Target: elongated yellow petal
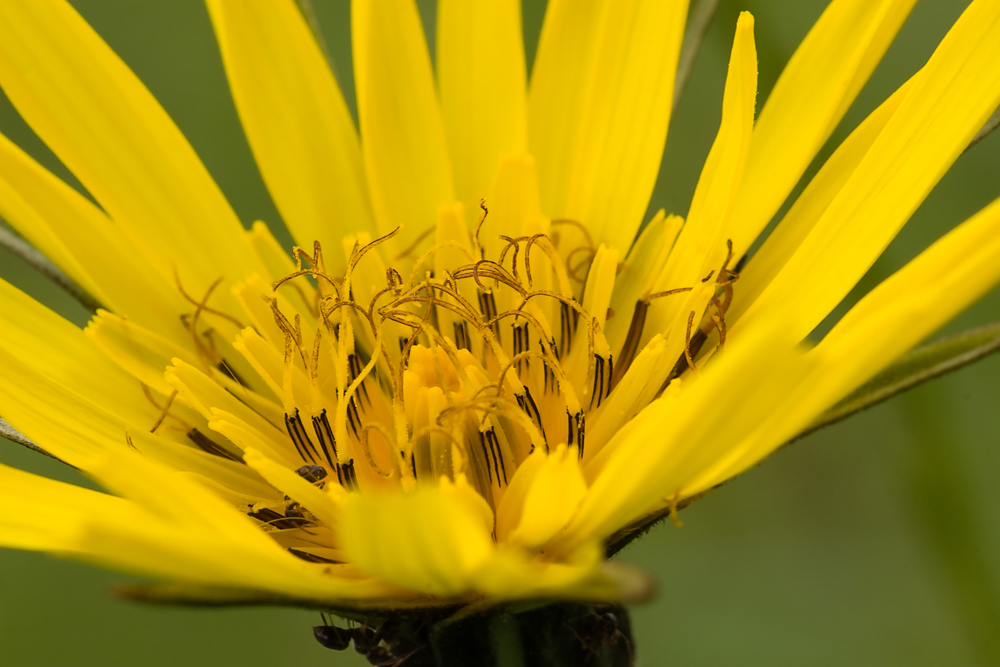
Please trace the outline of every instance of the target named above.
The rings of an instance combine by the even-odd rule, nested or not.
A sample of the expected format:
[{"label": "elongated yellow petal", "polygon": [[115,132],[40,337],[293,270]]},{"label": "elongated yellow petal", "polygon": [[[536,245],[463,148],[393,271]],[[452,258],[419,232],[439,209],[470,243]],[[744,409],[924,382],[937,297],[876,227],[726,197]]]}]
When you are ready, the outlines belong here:
[{"label": "elongated yellow petal", "polygon": [[[0,347],[0,360],[6,372],[0,378],[0,413],[17,428],[54,456],[99,478],[94,470],[109,454],[118,456],[134,447],[148,457],[180,470],[190,471],[217,482],[242,495],[266,497],[273,494],[257,475],[241,464],[201,451],[185,435],[184,430],[165,429],[161,434],[153,435],[147,431],[159,418],[160,411],[147,401],[144,413],[141,407],[124,404],[99,405],[85,396],[70,390],[28,366]],[[136,387],[135,393],[139,400],[146,401]]]},{"label": "elongated yellow petal", "polygon": [[80,530],[87,517],[102,514],[116,514],[129,521],[142,517],[132,503],[123,499],[0,465],[0,546],[55,552],[71,552],[77,549]]},{"label": "elongated yellow petal", "polygon": [[0,4],[0,84],[22,116],[157,267],[160,273],[172,281],[175,269],[189,290],[200,294],[219,276],[233,278],[257,270],[255,258],[247,249],[239,220],[182,134],[145,87],[65,0],[17,0]]},{"label": "elongated yellow petal", "polygon": [[[567,549],[586,540],[605,537],[643,515],[665,499],[686,497],[688,484],[744,437],[794,400],[794,392],[809,366],[802,353],[794,349],[780,331],[773,330],[734,341],[702,372],[690,380],[680,392],[669,394],[653,403],[618,432],[592,466],[599,464],[600,470],[587,470],[587,477],[593,481],[580,509],[563,536],[556,538],[558,549]],[[779,442],[789,435],[772,429],[769,435]]]},{"label": "elongated yellow petal", "polygon": [[577,448],[561,445],[545,458],[545,462],[538,470],[525,496],[519,524],[510,535],[510,542],[531,549],[541,547],[566,524],[573,515],[586,494],[587,486],[580,468]]},{"label": "elongated yellow petal", "polygon": [[790,59],[761,112],[754,129],[747,169],[728,234],[733,241],[736,255],[741,257],[779,208],[822,145],[829,137],[880,60],[917,0],[833,0]]},{"label": "elongated yellow petal", "polygon": [[938,47],[893,116],[852,175],[790,260],[736,325],[737,329],[750,326],[751,321],[781,317],[795,336],[804,337],[840,302],[879,256],[919,204],[957,158],[1000,101],[1000,4],[991,0],[976,0],[968,7]]},{"label": "elongated yellow petal", "polygon": [[519,0],[488,0],[481,2],[467,2],[463,0],[444,0],[438,4],[436,42],[438,83],[440,91],[441,107],[455,181],[455,195],[468,205],[482,196],[494,177],[502,153],[524,151],[526,146],[526,76],[520,5]]},{"label": "elongated yellow petal", "polygon": [[976,301],[1000,280],[1000,263],[994,261],[1000,251],[1000,199],[996,201],[946,235],[869,293],[843,318],[817,348],[817,352],[837,348],[846,352],[849,337],[859,337],[873,334],[874,320],[892,306],[907,302],[908,308],[919,307],[922,313],[909,320],[897,320],[893,330],[880,331],[878,344],[858,347],[891,346],[880,351],[886,365]]},{"label": "elongated yellow petal", "polygon": [[675,215],[667,216],[662,208],[645,227],[631,248],[616,277],[612,304],[615,311],[614,317],[608,319],[606,333],[610,345],[617,358],[628,332],[637,302],[650,293],[660,270],[666,263],[678,234],[685,220]]},{"label": "elongated yellow petal", "polygon": [[910,90],[912,78],[866,118],[838,148],[812,180],[780,223],[753,257],[741,274],[732,305],[726,314],[728,322],[734,323],[759,296],[795,253],[856,169]]},{"label": "elongated yellow petal", "polygon": [[382,234],[404,225],[393,244],[397,251],[407,250],[419,236],[436,226],[438,207],[455,199],[446,141],[427,48],[414,0],[352,0],[352,44],[363,155],[377,223]]},{"label": "elongated yellow petal", "polygon": [[345,264],[338,250],[341,237],[351,232],[375,229],[357,134],[338,85],[294,0],[211,0],[208,4],[240,119],[262,176],[286,224],[299,244],[310,249],[315,239],[323,244],[329,269],[341,273]]},{"label": "elongated yellow petal", "polygon": [[[804,427],[801,416],[819,414],[879,372],[982,296],[1000,281],[1000,265],[996,261],[1000,248],[1000,200],[997,200],[938,241],[863,298],[809,354],[816,363],[797,395],[796,409],[784,417]],[[738,455],[722,461],[691,489],[696,493],[741,472],[771,452],[780,442],[773,440],[734,450]]]},{"label": "elongated yellow petal", "polygon": [[604,446],[631,418],[657,395],[662,385],[662,370],[677,362],[666,355],[668,348],[663,338],[657,335],[636,355],[617,387],[595,412],[588,416],[584,462],[589,462]]},{"label": "elongated yellow petal", "polygon": [[538,160],[543,209],[551,218],[573,218],[590,227],[596,243],[604,242],[625,252],[641,223],[657,175],[671,113],[676,68],[688,5],[687,0],[576,3],[569,0],[554,0],[549,4],[532,76],[529,103],[529,150]]},{"label": "elongated yellow petal", "polygon": [[141,521],[125,521],[115,516],[100,515],[89,517],[78,546],[96,559],[120,568],[160,577],[169,577],[183,581],[269,590],[306,599],[331,599],[385,595],[386,585],[357,578],[356,569],[348,579],[341,575],[346,566],[319,566],[302,561],[288,553],[248,518],[223,502],[206,488],[133,452],[125,452],[102,462],[93,473],[106,484],[145,509],[148,515]]},{"label": "elongated yellow petal", "polygon": [[181,329],[178,314],[187,309],[174,288],[152,269],[133,243],[98,208],[27,155],[5,137],[0,134],[0,216],[104,305],[140,323],[177,334]]},{"label": "elongated yellow petal", "polygon": [[[76,393],[87,396],[129,418],[139,415],[156,414],[152,407],[143,396],[136,381],[125,371],[104,355],[80,329],[4,281],[0,280],[0,348],[44,376]],[[13,369],[5,368],[0,375],[16,389],[18,378]],[[0,414],[10,419],[0,404]]]},{"label": "elongated yellow petal", "polygon": [[474,577],[477,589],[497,600],[536,599],[571,599],[595,602],[619,601],[626,602],[639,602],[648,600],[655,587],[646,575],[636,569],[617,563],[602,562],[602,546],[594,541],[578,549],[567,562],[542,562],[529,560],[526,554],[509,550],[499,550]]},{"label": "elongated yellow petal", "polygon": [[218,382],[214,381],[194,366],[176,358],[171,361],[172,365],[166,369],[164,376],[167,383],[182,394],[187,403],[197,410],[208,420],[216,417],[214,410],[221,410],[232,414],[269,439],[287,443],[287,433],[250,406],[256,407],[260,399],[244,388],[234,392],[227,391]]},{"label": "elongated yellow petal", "polygon": [[[102,351],[121,368],[127,370],[136,379],[164,395],[169,395],[173,390],[164,379],[164,371],[174,358],[181,358],[191,363],[198,363],[195,355],[153,332],[132,323],[128,320],[103,311],[98,311],[85,330],[86,335],[93,341],[95,346]],[[130,389],[134,388],[134,382],[126,383]]]},{"label": "elongated yellow petal", "polygon": [[540,470],[547,461],[548,457],[543,448],[538,448],[533,452],[518,466],[502,499],[497,508],[496,517],[496,536],[499,541],[506,541],[508,537],[520,524],[525,506],[525,500]]},{"label": "elongated yellow petal", "polygon": [[[718,133],[701,172],[686,222],[677,239],[668,261],[655,281],[656,291],[695,286],[712,270],[718,270],[726,255],[726,239],[721,235],[727,226],[744,174],[750,145],[757,85],[757,60],[753,33],[754,19],[747,11],[739,16],[730,59],[723,102],[723,115]],[[654,304],[650,311],[646,339],[659,332],[664,332],[674,320],[682,301],[666,300]]]}]

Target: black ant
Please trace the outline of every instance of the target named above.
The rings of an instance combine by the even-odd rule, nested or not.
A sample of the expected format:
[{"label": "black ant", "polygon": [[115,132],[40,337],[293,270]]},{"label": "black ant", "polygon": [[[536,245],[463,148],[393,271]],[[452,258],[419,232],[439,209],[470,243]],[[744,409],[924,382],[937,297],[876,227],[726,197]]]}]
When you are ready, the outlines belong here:
[{"label": "black ant", "polygon": [[363,624],[355,628],[340,628],[332,624],[332,620],[323,615],[324,625],[313,627],[314,636],[320,644],[329,649],[340,651],[346,650],[353,640],[355,650],[366,658],[374,667],[398,667],[411,656],[424,647],[418,647],[403,657],[398,657],[386,646],[381,645],[383,641],[389,642],[398,628],[398,622],[392,619],[386,621],[375,629]]},{"label": "black ant", "polygon": [[571,631],[586,651],[596,657],[597,653],[606,648],[614,648],[623,641],[627,654],[627,665],[634,665],[634,658],[630,638],[621,630],[618,617],[613,611],[598,612],[596,609],[591,613],[571,619],[564,624]]}]

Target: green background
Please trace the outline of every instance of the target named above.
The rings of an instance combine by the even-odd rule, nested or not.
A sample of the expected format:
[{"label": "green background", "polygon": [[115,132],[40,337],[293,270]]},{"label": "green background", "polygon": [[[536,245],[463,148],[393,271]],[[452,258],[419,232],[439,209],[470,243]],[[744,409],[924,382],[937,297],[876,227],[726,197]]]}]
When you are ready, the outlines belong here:
[{"label": "green background", "polygon": [[[802,440],[683,513],[684,528],[663,525],[619,556],[652,572],[661,587],[656,602],[632,610],[640,659],[643,665],[947,665],[1000,664],[1000,487],[995,482],[1000,466],[1000,360],[997,356]],[[324,650],[310,636],[316,613],[277,609],[209,611],[142,607],[110,598],[108,587],[128,577],[38,554],[0,551],[0,665],[358,665],[361,656]],[[239,127],[205,9],[197,0],[78,0],[73,3],[152,90],[195,147],[246,224],[258,218],[280,226]],[[793,50],[823,9],[824,0],[724,0],[694,69],[692,79],[674,120],[652,206],[684,214],[718,124],[725,69],[738,10],[754,12],[760,73],[759,108]],[[847,302],[851,302],[934,240],[1000,194],[1000,135],[999,131],[963,156]],[[922,64],[967,3],[959,0],[922,0],[821,157]],[[315,2],[347,101],[353,105],[347,0]],[[13,257],[0,249],[0,275],[82,325],[87,313]],[[76,183],[23,123],[5,99],[0,99],[0,130],[70,182]],[[5,441],[0,442],[0,462],[59,478],[81,481],[57,464]],[[1000,319],[1000,294],[993,293],[947,328],[953,331]],[[532,56],[545,3],[525,2],[525,36]],[[420,6],[433,41],[433,2]]]}]

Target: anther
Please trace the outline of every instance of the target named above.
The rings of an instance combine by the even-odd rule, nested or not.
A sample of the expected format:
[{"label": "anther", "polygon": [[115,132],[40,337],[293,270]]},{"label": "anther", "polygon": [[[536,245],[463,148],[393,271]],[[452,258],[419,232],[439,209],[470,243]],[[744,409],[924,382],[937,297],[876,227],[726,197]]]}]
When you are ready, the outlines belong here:
[{"label": "anther", "polygon": [[307,562],[313,563],[332,564],[338,564],[341,562],[335,560],[326,558],[294,548],[288,548],[289,553]]},{"label": "anther", "polygon": [[313,453],[318,454],[318,452],[302,425],[301,417],[298,409],[296,409],[294,418],[286,413],[285,418],[285,425],[290,437],[295,445],[297,450],[304,461],[308,458],[311,462],[316,463],[316,459]]},{"label": "anther", "polygon": [[453,322],[454,337],[456,346],[459,349],[471,350],[468,328],[468,323],[464,321]]},{"label": "anther", "polygon": [[688,315],[684,351],[684,355],[689,368],[696,372],[698,370],[694,362],[691,350],[691,344],[692,338],[691,336],[693,323],[695,312],[691,311]]},{"label": "anther", "polygon": [[197,429],[197,428],[193,428],[185,434],[189,439],[201,449],[207,453],[233,461],[241,463],[243,462],[241,458],[231,453],[215,443]]},{"label": "anther", "polygon": [[331,468],[336,469],[340,478],[339,466],[337,462],[337,456],[336,441],[326,413],[326,409],[323,409],[319,415],[312,418],[313,426],[324,455]]}]

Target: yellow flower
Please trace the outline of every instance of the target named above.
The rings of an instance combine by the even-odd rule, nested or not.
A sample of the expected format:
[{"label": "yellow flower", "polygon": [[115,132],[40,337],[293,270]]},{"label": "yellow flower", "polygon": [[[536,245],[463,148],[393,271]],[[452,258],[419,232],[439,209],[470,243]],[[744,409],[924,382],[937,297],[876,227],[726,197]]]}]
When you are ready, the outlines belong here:
[{"label": "yellow flower", "polygon": [[428,606],[536,598],[633,601],[649,593],[644,575],[605,560],[607,546],[757,463],[1000,281],[1000,201],[971,218],[865,297],[814,347],[802,342],[855,285],[1000,103],[1000,1],[974,0],[920,71],[865,120],[827,161],[744,269],[739,264],[856,97],[916,0],[834,0],[804,40],[754,122],[757,81],[752,17],[744,12],[736,26],[720,125],[686,220],[660,212],[640,230],[666,138],[687,5],[683,0],[581,3],[551,0],[529,87],[525,70],[519,3],[440,0],[435,72],[411,1],[354,0],[352,32],[360,131],[356,130],[331,72],[293,0],[207,2],[240,118],[270,194],[300,248],[291,260],[260,221],[246,231],[185,139],[143,85],[63,0],[9,0],[0,4],[0,83],[18,111],[92,195],[100,209],[8,142],[0,139],[0,215],[104,306],[83,332],[12,287],[0,282],[0,415],[46,451],[89,474],[113,496],[0,467],[0,544],[98,562],[174,582],[157,594],[175,599],[278,600],[340,608]]}]

